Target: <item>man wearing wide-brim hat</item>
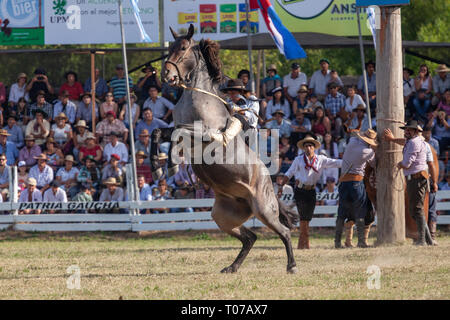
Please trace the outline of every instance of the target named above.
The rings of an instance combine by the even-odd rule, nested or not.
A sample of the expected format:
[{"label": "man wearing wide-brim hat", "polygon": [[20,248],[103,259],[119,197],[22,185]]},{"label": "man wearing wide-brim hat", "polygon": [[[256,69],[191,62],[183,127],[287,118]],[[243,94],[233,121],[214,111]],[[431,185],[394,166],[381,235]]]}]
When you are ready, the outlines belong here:
[{"label": "man wearing wide-brim hat", "polygon": [[408,197],[409,213],[416,223],[418,230],[418,238],[415,244],[421,246],[428,244],[432,244],[431,237],[427,237],[428,229],[424,213],[424,206],[425,196],[428,190],[428,166],[426,157],[427,153],[427,147],[426,143],[419,133],[423,131],[416,120],[410,120],[405,125],[400,127],[404,132],[404,138],[395,138],[389,128],[384,130],[384,140],[404,146],[403,151],[403,160],[396,165],[399,170],[403,169],[403,172],[406,178],[406,189]]},{"label": "man wearing wide-brim hat", "polygon": [[290,136],[293,130],[291,126],[291,122],[287,120],[284,118],[285,114],[283,110],[281,109],[274,111],[272,114],[272,120],[267,123],[266,126],[267,129],[274,129],[279,130],[279,136]]},{"label": "man wearing wide-brim hat", "polygon": [[369,130],[369,123],[367,115],[367,110],[365,106],[366,105],[359,104],[357,107],[352,110],[352,113],[350,117],[347,121],[344,127],[346,126],[347,128],[346,132],[351,132],[358,131],[365,132],[368,128]]},{"label": "man wearing wide-brim hat", "polygon": [[[124,194],[123,190],[119,185],[119,184],[114,177],[110,177],[103,182],[103,183],[106,187],[102,192],[100,196],[99,201],[123,201],[124,199]],[[114,213],[118,213],[120,210],[116,209],[118,210],[113,210]]]},{"label": "man wearing wide-brim hat", "polygon": [[5,162],[5,165],[14,165],[16,161],[16,160],[19,156],[19,152],[16,146],[13,142],[7,140],[10,135],[7,130],[3,129],[0,129],[0,154],[5,154],[6,158],[7,158],[7,162]]},{"label": "man wearing wide-brim hat", "polygon": [[339,198],[338,215],[336,220],[335,241],[335,248],[342,248],[341,241],[345,220],[352,221],[356,221],[358,236],[358,247],[368,247],[367,241],[372,221],[365,221],[366,215],[368,214],[371,204],[366,192],[363,179],[366,166],[369,165],[375,169],[375,149],[378,144],[376,140],[377,134],[374,130],[369,129],[364,132],[355,132],[350,139],[343,155],[342,173],[339,182]]},{"label": "man wearing wide-brim hat", "polygon": [[273,88],[281,86],[282,82],[282,81],[281,77],[277,74],[277,68],[275,64],[271,64],[267,70],[267,77],[265,77],[262,81],[262,93],[264,97],[266,100],[270,100],[272,96],[271,92]]},{"label": "man wearing wide-brim hat", "polygon": [[287,183],[295,175],[295,191],[294,195],[298,211],[300,215],[300,234],[298,246],[299,249],[309,249],[309,224],[313,216],[316,203],[316,185],[320,178],[325,168],[340,168],[342,165],[342,160],[329,158],[323,155],[316,155],[314,151],[320,149],[320,142],[314,136],[314,134],[306,134],[306,137],[298,142],[297,145],[303,152],[295,158],[292,164],[285,174],[283,184]]},{"label": "man wearing wide-brim hat", "polygon": [[[36,188],[37,183],[36,179],[30,177],[26,180],[26,184],[27,188],[22,191],[19,198],[18,202],[20,203],[27,202],[42,202],[42,195],[41,191]],[[30,209],[26,209],[19,212],[22,214],[29,214],[31,213],[40,214],[41,210],[34,210],[34,212]]]},{"label": "man wearing wide-brim hat", "polygon": [[259,107],[259,103],[256,97],[251,94],[251,91],[247,90],[242,80],[240,79],[230,79],[225,87],[220,90],[227,95],[230,107],[234,113],[227,124],[227,129],[223,132],[210,132],[211,139],[221,142],[226,146],[242,129],[249,137],[249,142],[253,147],[256,142]]},{"label": "man wearing wide-brim hat", "polygon": [[29,173],[29,177],[35,178],[37,182],[37,186],[41,191],[43,193],[50,187],[50,183],[54,180],[54,173],[52,168],[47,164],[48,158],[45,153],[41,153],[38,157],[33,157],[39,162],[31,168]]},{"label": "man wearing wide-brim hat", "polygon": [[441,101],[446,90],[450,88],[450,69],[444,64],[440,64],[435,71],[437,74],[433,77],[432,81],[433,85],[433,90],[437,99],[438,99],[438,102]]}]

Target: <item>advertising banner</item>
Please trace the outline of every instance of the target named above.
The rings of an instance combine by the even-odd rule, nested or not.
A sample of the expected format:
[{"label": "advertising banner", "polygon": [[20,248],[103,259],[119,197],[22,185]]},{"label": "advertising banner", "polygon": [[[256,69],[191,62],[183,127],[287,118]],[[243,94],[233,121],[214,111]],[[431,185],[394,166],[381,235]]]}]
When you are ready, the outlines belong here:
[{"label": "advertising banner", "polygon": [[43,14],[44,14],[43,1],[35,0],[0,0],[0,45],[44,45],[44,37]]},{"label": "advertising banner", "polygon": [[[205,32],[212,40],[223,40],[238,37],[246,36],[246,23],[245,2],[237,0],[221,0],[217,1],[207,0],[172,0],[164,3],[164,9],[165,41],[173,41],[172,35],[169,30],[169,26],[180,34],[186,33],[190,22],[195,26],[194,40],[199,40],[205,37]],[[270,0],[274,7],[284,26],[291,32],[313,32],[344,36],[358,36],[356,0]],[[268,31],[258,10],[254,10],[249,13],[251,33],[267,33]],[[361,8],[362,35],[372,35],[366,24],[367,16],[365,8]],[[189,24],[185,18],[183,23],[179,23],[180,19],[176,19],[181,14],[191,17]]]},{"label": "advertising banner", "polygon": [[[45,0],[45,22],[45,44],[86,44],[121,43],[121,36],[118,4],[117,0]],[[159,10],[158,1],[139,1],[140,15],[144,29],[154,43],[159,41]],[[129,0],[123,0],[123,20],[126,43],[138,43],[142,42],[139,28],[135,18],[133,8]]]}]

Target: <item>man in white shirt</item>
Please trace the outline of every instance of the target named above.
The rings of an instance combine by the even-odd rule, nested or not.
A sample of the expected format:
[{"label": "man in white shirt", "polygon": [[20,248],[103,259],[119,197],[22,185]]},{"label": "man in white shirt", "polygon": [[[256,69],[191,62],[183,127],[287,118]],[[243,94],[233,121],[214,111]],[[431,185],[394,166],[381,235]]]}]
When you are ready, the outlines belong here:
[{"label": "man in white shirt", "polygon": [[284,94],[287,99],[292,106],[294,100],[301,85],[307,85],[307,77],[305,73],[300,72],[300,65],[294,62],[291,66],[291,73],[284,76],[283,81]]},{"label": "man in white shirt", "polygon": [[154,117],[162,120],[167,122],[168,118],[171,114],[174,107],[173,103],[163,97],[158,96],[159,90],[153,86],[149,88],[149,98],[146,99],[143,105],[143,110],[148,108],[152,110]]},{"label": "man in white shirt", "polygon": [[103,159],[105,163],[110,161],[112,153],[113,154],[117,154],[120,158],[120,166],[124,166],[128,161],[128,150],[124,143],[123,143],[118,140],[120,135],[118,132],[117,132],[112,131],[110,135],[110,142],[105,146],[103,155]]},{"label": "man in white shirt", "polygon": [[308,133],[305,138],[297,143],[298,148],[305,151],[296,157],[291,166],[285,174],[283,184],[287,183],[293,175],[295,178],[295,198],[298,211],[300,215],[300,233],[298,249],[309,249],[309,223],[312,219],[316,203],[316,185],[322,174],[323,169],[328,168],[340,168],[342,165],[342,160],[328,158],[322,155],[316,155],[315,150],[320,148],[320,143],[313,134]]},{"label": "man in white shirt", "polygon": [[434,96],[431,104],[436,105],[441,101],[446,90],[450,88],[450,75],[449,73],[450,69],[444,64],[440,64],[436,70],[435,70],[437,74],[432,78],[433,88],[433,92],[434,90],[435,98]]},{"label": "man in white shirt", "polygon": [[[330,76],[331,71],[329,69],[329,65],[330,63],[328,59],[322,58],[319,62],[321,69],[314,72],[310,80],[309,89],[310,87],[311,92],[317,95],[319,101],[323,102],[327,94],[327,87],[331,79],[331,74]],[[343,83],[339,76],[337,76],[336,82],[343,88]]]},{"label": "man in white shirt", "polygon": [[[42,195],[40,191],[36,188],[36,183],[37,185],[36,179],[29,177],[26,182],[27,188],[22,191],[19,198],[18,202],[20,203],[27,202],[42,202]],[[34,210],[29,209],[25,209],[20,211],[20,214],[38,214],[42,213],[40,209]]]},{"label": "man in white shirt", "polygon": [[[59,188],[59,183],[55,180],[53,180],[50,184],[50,188],[44,192],[43,201],[44,202],[67,202],[67,197],[66,193],[63,189]],[[48,213],[53,214],[55,213],[55,210],[49,210]]]}]

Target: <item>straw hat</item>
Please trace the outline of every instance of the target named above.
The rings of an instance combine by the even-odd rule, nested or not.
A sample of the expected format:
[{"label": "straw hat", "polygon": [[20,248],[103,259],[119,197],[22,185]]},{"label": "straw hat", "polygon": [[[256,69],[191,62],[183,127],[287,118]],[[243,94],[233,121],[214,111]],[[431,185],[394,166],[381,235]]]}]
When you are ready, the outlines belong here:
[{"label": "straw hat", "polygon": [[304,92],[308,93],[308,87],[305,85],[301,85],[298,91],[297,92],[297,93],[301,93]]},{"label": "straw hat", "polygon": [[37,184],[37,182],[35,178],[33,178],[29,177],[26,181],[27,186],[28,185],[32,185],[36,186]]},{"label": "straw hat", "polygon": [[284,116],[285,116],[285,114],[283,110],[281,109],[279,109],[275,111],[272,113],[272,117],[273,116],[277,114],[280,114]]},{"label": "straw hat", "polygon": [[399,128],[403,130],[407,128],[418,130],[420,132],[422,132],[423,131],[416,120],[409,120],[406,124],[406,125],[401,127]]},{"label": "straw hat", "polygon": [[377,134],[374,130],[370,129],[369,129],[362,133],[361,132],[357,132],[355,133],[357,137],[358,137],[365,142],[372,146],[377,146],[378,144],[376,140]]},{"label": "straw hat", "polygon": [[10,136],[10,135],[7,130],[3,129],[0,129],[0,136]]},{"label": "straw hat", "polygon": [[316,149],[320,148],[320,142],[313,138],[314,137],[308,136],[307,137],[301,140],[297,143],[297,146],[298,148],[303,150],[303,147],[305,143],[312,143]]},{"label": "straw hat", "polygon": [[87,133],[85,141],[86,140],[91,139],[95,140],[96,139],[93,133],[89,132],[90,133]]},{"label": "straw hat", "polygon": [[24,138],[25,141],[30,140],[35,141],[35,139],[33,135],[26,135],[25,140]]},{"label": "straw hat", "polygon": [[143,129],[139,134],[139,136],[150,136],[149,131],[147,129]]},{"label": "straw hat", "polygon": [[136,153],[136,157],[140,157],[147,158],[147,155],[143,152],[145,151],[140,150]]},{"label": "straw hat", "polygon": [[440,64],[442,65],[439,65],[435,71],[436,72],[438,73],[443,72],[450,72],[450,69],[444,64]]},{"label": "straw hat", "polygon": [[75,127],[83,127],[88,128],[87,124],[86,126],[86,121],[84,120],[80,120],[76,123]]},{"label": "straw hat", "polygon": [[267,67],[267,72],[271,71],[271,70],[275,71],[276,74],[277,72],[277,68],[275,64],[271,64],[269,67],[268,69]]},{"label": "straw hat", "polygon": [[168,159],[168,157],[166,153],[160,153],[158,156],[158,160],[161,160]]},{"label": "straw hat", "polygon": [[22,72],[23,73],[19,73],[17,77],[17,81],[18,80],[21,78],[27,78],[27,75],[26,74]]},{"label": "straw hat", "polygon": [[118,186],[119,184],[118,182],[117,184],[116,178],[112,177],[109,177],[108,179],[104,181],[104,185],[114,185]]},{"label": "straw hat", "polygon": [[74,157],[71,155],[66,155],[64,161],[66,161],[75,162]]},{"label": "straw hat", "polygon": [[243,92],[247,92],[250,90],[247,90],[242,80],[240,79],[230,79],[227,83],[226,87],[220,90],[223,92],[226,92],[230,90],[235,90]]},{"label": "straw hat", "polygon": [[53,139],[55,138],[49,137],[46,139],[46,143],[51,143],[56,144],[56,141]]}]

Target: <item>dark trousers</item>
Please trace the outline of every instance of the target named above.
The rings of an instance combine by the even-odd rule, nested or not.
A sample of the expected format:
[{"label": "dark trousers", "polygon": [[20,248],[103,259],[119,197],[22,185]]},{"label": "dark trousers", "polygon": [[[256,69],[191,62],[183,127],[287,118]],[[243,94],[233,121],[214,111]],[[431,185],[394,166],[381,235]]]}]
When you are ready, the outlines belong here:
[{"label": "dark trousers", "polygon": [[429,208],[428,223],[433,222],[437,222],[437,218],[436,203],[437,205],[436,197],[436,193],[434,192],[430,192],[429,195]]},{"label": "dark trousers", "polygon": [[407,190],[409,206],[409,213],[412,218],[415,219],[421,216],[424,216],[424,204],[425,196],[427,189],[427,179],[423,177],[418,178],[411,178],[409,181],[407,178]]},{"label": "dark trousers", "polygon": [[349,181],[345,182],[341,182],[338,189],[339,195],[338,218],[350,220],[355,221],[355,219],[364,219],[368,211],[368,203],[370,203],[367,195],[363,181]]},{"label": "dark trousers", "polygon": [[300,221],[311,221],[314,213],[316,202],[316,193],[315,189],[310,190],[295,188],[294,196],[296,203],[298,212],[300,216]]}]

